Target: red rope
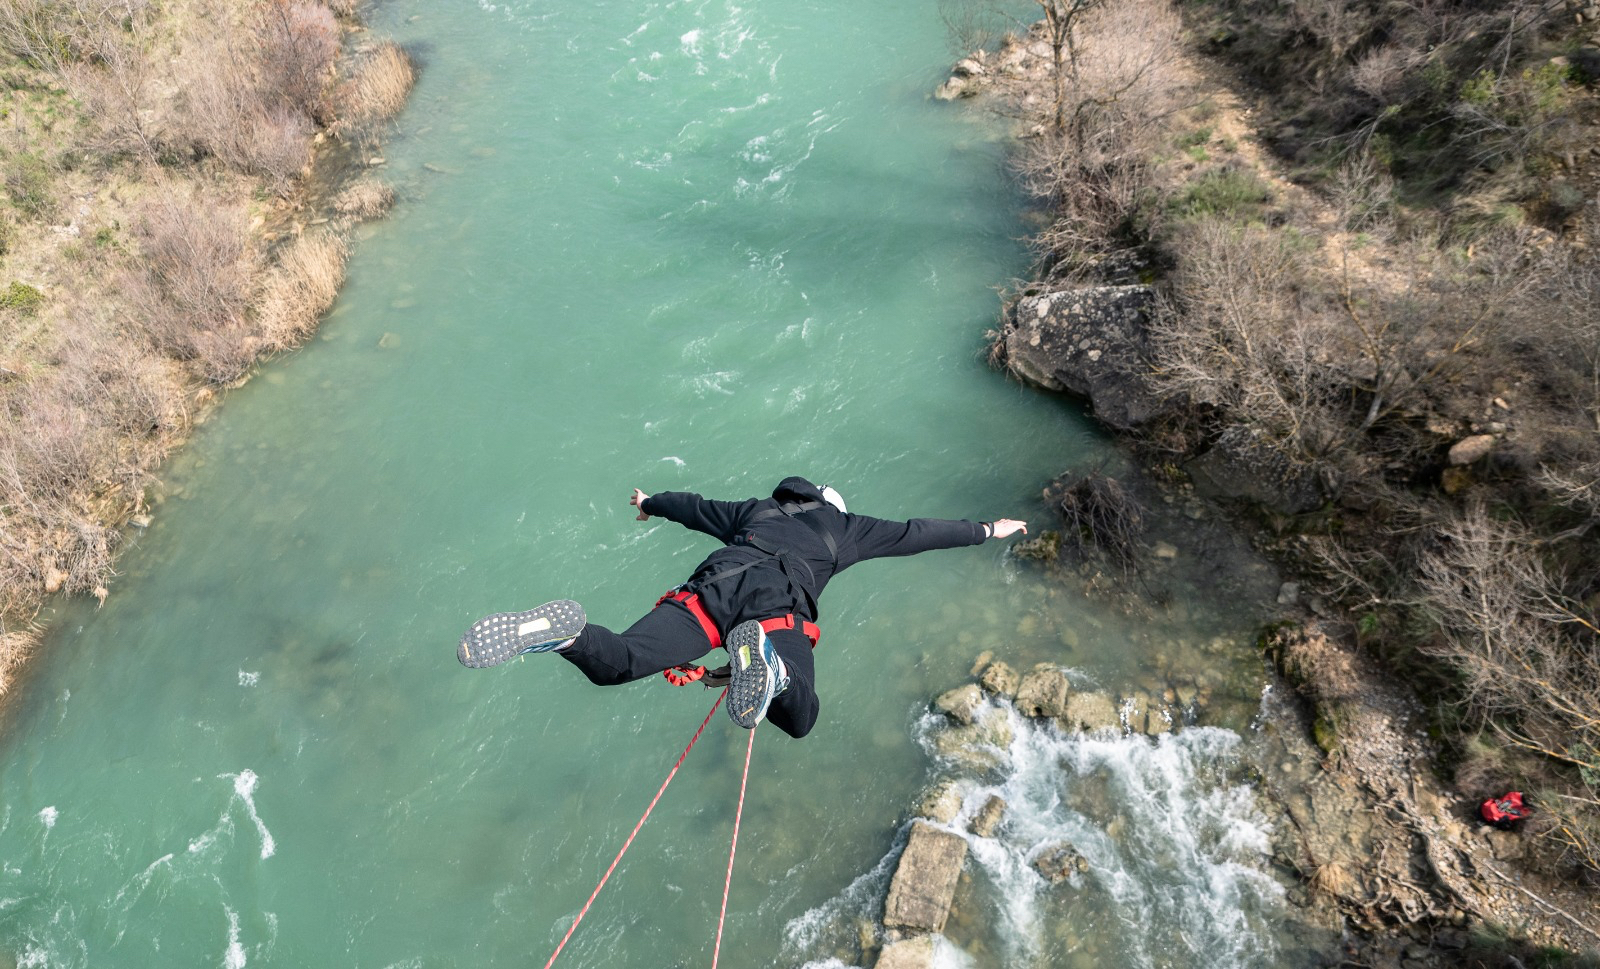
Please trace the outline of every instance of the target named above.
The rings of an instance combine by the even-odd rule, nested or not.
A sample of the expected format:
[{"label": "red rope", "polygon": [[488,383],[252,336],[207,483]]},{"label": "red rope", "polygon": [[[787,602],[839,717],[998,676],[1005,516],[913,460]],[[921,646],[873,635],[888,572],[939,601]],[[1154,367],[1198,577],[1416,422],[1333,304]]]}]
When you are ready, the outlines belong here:
[{"label": "red rope", "polygon": [[[544,969],[549,969],[570,938],[640,830],[688,754],[711,719],[727,692],[722,690],[704,720],[689,742],[613,861],[569,928],[558,946],[545,965]],[[742,811],[743,793],[742,789],[740,806]],[[734,832],[737,838],[737,818]],[[731,875],[731,860],[730,856],[730,879]],[[719,944],[721,931],[719,926]],[[748,771],[748,756],[746,767]]]},{"label": "red rope", "polygon": [[713,956],[712,969],[716,969],[720,950],[733,869],[748,775],[756,729],[750,729],[748,745],[735,821],[723,896]]}]

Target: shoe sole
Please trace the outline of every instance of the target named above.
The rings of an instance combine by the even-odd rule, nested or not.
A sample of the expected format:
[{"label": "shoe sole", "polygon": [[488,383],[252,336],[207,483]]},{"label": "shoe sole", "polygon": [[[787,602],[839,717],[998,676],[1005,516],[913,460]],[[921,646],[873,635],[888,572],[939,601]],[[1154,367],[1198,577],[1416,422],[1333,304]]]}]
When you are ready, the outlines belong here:
[{"label": "shoe sole", "polygon": [[731,679],[727,689],[725,704],[730,718],[741,727],[752,730],[764,718],[774,692],[774,675],[761,650],[762,630],[758,621],[751,620],[737,626],[727,637],[726,646],[730,657]]},{"label": "shoe sole", "polygon": [[525,612],[494,614],[478,620],[463,634],[458,647],[458,659],[465,666],[472,668],[486,668],[501,664],[523,653],[548,651],[581,633],[586,623],[586,616],[580,604],[571,600],[556,600]]}]

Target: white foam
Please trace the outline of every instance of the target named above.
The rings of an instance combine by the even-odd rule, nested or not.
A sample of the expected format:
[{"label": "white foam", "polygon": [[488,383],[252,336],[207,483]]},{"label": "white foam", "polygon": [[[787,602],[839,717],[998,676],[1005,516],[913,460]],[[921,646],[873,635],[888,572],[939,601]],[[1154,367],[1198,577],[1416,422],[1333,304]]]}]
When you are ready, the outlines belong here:
[{"label": "white foam", "polygon": [[228,942],[225,952],[223,962],[224,969],[244,969],[247,963],[246,954],[240,940],[240,920],[238,914],[230,908],[224,905],[229,924]]},{"label": "white foam", "polygon": [[238,684],[242,687],[253,687],[258,685],[260,680],[260,673],[241,670],[238,671]]},{"label": "white foam", "polygon": [[38,815],[47,830],[52,829],[55,825],[59,816],[58,810],[53,806],[47,806],[40,811]]}]

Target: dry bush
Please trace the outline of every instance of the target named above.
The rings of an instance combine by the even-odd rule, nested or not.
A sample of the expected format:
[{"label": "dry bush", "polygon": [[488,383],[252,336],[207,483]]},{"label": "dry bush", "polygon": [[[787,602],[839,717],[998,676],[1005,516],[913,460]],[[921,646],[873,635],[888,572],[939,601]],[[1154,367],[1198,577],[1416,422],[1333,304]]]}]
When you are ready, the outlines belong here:
[{"label": "dry bush", "polygon": [[334,210],[340,214],[359,220],[369,220],[382,217],[394,204],[396,197],[394,189],[388,185],[375,179],[362,178],[339,192],[333,203]]},{"label": "dry bush", "polygon": [[1065,255],[1069,263],[1117,248],[1120,242],[1153,226],[1133,227],[1137,217],[1152,218],[1157,208],[1150,203],[1154,157],[1165,139],[1167,119],[1184,105],[1186,80],[1178,68],[1181,22],[1171,5],[1151,0],[1130,0],[1089,6],[1074,14],[1069,29],[1071,55],[1054,67],[1057,96],[1052,119],[1035,114],[1043,133],[1025,145],[1015,164],[1025,186],[1034,196],[1048,201],[1059,218],[1035,242],[1041,249]]},{"label": "dry bush", "polygon": [[243,373],[250,365],[226,345],[243,343],[246,301],[253,265],[243,208],[199,191],[191,192],[164,185],[138,210],[131,234],[137,245],[137,253],[130,257],[122,277],[134,324],[146,333],[156,348],[178,359],[199,361],[210,380],[228,382]]},{"label": "dry bush", "polygon": [[342,85],[339,96],[339,115],[343,127],[362,133],[371,126],[393,117],[402,109],[415,81],[415,66],[406,51],[393,41],[384,41],[363,56],[355,65],[353,76]]},{"label": "dry bush", "polygon": [[106,153],[132,152],[149,161],[157,157],[162,139],[162,103],[156,92],[156,79],[153,66],[135,40],[114,38],[102,45],[100,56],[94,62],[70,64],[63,70],[63,77],[97,128],[97,137],[88,147]]},{"label": "dry bush", "polygon": [[60,338],[54,362],[56,379],[68,397],[84,411],[88,419],[122,437],[137,440],[173,434],[185,427],[187,416],[180,392],[163,362],[137,344],[124,344],[119,335],[81,322],[68,322]]},{"label": "dry bush", "polygon": [[268,274],[256,307],[257,318],[265,347],[270,350],[282,350],[297,346],[314,331],[320,318],[332,304],[342,283],[348,253],[343,239],[330,233],[301,237],[282,251],[276,267]]},{"label": "dry bush", "polygon": [[322,3],[287,0],[270,0],[259,8],[255,28],[261,74],[260,87],[263,97],[324,124],[329,120],[326,94],[334,60],[340,46],[340,34],[333,12]]},{"label": "dry bush", "polygon": [[1143,548],[1144,510],[1137,500],[1116,480],[1094,472],[1059,490],[1053,488],[1048,496],[1063,518],[1064,526],[1061,536],[1061,546],[1071,550],[1081,559],[1092,553],[1100,553],[1127,576],[1138,570],[1138,555]]},{"label": "dry bush", "polygon": [[[1594,614],[1567,596],[1560,577],[1548,569],[1531,534],[1514,522],[1493,520],[1482,505],[1476,503],[1451,516],[1438,530],[1436,541],[1418,563],[1421,604],[1437,621],[1441,635],[1426,650],[1450,663],[1459,671],[1466,704],[1503,742],[1570,768],[1586,786],[1600,787],[1600,635]],[[1581,847],[1591,860],[1600,859],[1600,842],[1586,841]]]},{"label": "dry bush", "polygon": [[[32,629],[0,630],[0,697],[9,691],[14,673],[38,645],[39,639],[38,633]],[[4,598],[0,595],[0,603],[4,603]],[[4,568],[0,568],[1,575]]]},{"label": "dry bush", "polygon": [[0,0],[0,47],[42,69],[58,73],[65,65],[100,56],[102,52],[100,45],[117,30],[140,22],[149,8],[148,0]]}]

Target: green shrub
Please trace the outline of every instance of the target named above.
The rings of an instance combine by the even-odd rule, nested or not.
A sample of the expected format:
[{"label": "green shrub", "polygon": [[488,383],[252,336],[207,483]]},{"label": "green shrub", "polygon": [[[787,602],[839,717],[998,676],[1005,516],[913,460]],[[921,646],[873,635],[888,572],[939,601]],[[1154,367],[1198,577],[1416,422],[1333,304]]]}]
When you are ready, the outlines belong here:
[{"label": "green shrub", "polygon": [[1253,221],[1259,217],[1262,209],[1274,199],[1271,187],[1252,172],[1246,170],[1228,168],[1209,171],[1188,185],[1173,203],[1176,216],[1187,218],[1218,216],[1242,223]]},{"label": "green shrub", "polygon": [[23,213],[33,219],[43,221],[53,216],[58,208],[52,188],[52,174],[49,164],[42,156],[32,153],[22,153],[8,160],[5,178],[5,187],[13,202]]},{"label": "green shrub", "polygon": [[44,301],[44,295],[37,289],[19,281],[13,281],[5,292],[0,294],[0,308],[15,310],[26,315],[32,315]]}]

